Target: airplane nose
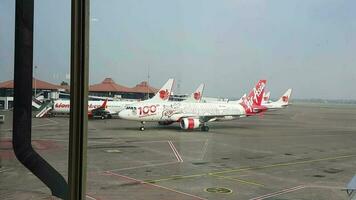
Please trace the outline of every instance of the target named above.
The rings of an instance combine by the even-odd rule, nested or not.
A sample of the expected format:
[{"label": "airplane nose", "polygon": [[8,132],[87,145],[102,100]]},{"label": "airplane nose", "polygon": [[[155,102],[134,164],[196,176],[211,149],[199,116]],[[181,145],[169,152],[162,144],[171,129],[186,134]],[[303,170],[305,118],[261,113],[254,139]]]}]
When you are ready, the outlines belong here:
[{"label": "airplane nose", "polygon": [[119,118],[126,119],[128,117],[127,110],[122,110],[124,111],[119,112],[118,116],[119,114]]}]

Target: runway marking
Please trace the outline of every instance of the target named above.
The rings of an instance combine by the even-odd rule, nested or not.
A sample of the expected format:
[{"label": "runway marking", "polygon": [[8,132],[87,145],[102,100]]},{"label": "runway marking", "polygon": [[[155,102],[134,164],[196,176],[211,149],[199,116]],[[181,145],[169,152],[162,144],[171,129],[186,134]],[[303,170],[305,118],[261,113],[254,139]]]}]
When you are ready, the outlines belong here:
[{"label": "runway marking", "polygon": [[[206,176],[211,175],[209,176],[220,174],[235,172],[241,172],[246,171],[263,169],[277,167],[282,167],[294,165],[311,163],[323,161],[333,160],[342,159],[346,158],[355,157],[356,155],[343,155],[345,156],[340,156],[323,158],[310,160],[293,162],[288,162],[284,163],[274,164],[262,166],[253,167],[249,167],[234,169],[205,173],[190,175],[185,176],[181,176],[180,179],[194,178],[197,177]],[[169,178],[164,178],[155,180],[151,180],[155,182],[160,182],[172,180],[176,180],[175,179],[174,177],[167,177]]]},{"label": "runway marking", "polygon": [[87,194],[86,197],[93,200],[99,200]]},{"label": "runway marking", "polygon": [[129,141],[128,143],[163,143],[164,141],[164,143],[169,141],[167,140],[157,140],[155,141],[132,141],[134,142]]},{"label": "runway marking", "polygon": [[[167,140],[155,140],[151,141],[131,141],[133,142],[129,141],[128,143],[164,143],[169,141]],[[179,142],[202,142],[205,140],[179,140]],[[177,142],[175,141],[174,141],[172,142]],[[172,141],[171,139],[170,141]]]},{"label": "runway marking", "polygon": [[263,169],[276,167],[280,167],[287,166],[296,165],[310,163],[318,162],[323,161],[333,160],[342,159],[346,158],[355,157],[356,155],[347,155],[343,156],[340,156],[323,158],[310,160],[302,161],[290,162],[275,164],[267,165],[263,166],[251,167],[242,168],[238,169],[234,169],[217,172],[213,172],[213,174],[219,174],[235,172],[245,171]]},{"label": "runway marking", "polygon": [[345,187],[341,186],[328,186],[314,185],[309,185],[309,184],[305,187],[309,188],[313,188],[328,189],[333,189],[342,190],[346,189]]},{"label": "runway marking", "polygon": [[245,184],[256,186],[263,187],[265,187],[265,185],[251,181],[249,181],[241,179],[229,177],[217,175],[210,175],[212,176],[224,179],[235,181]]},{"label": "runway marking", "polygon": [[0,168],[0,173],[7,172],[5,171],[10,171],[12,169],[10,168],[5,168],[4,166],[5,169]]},{"label": "runway marking", "polygon": [[173,143],[171,142],[173,141],[168,141],[168,143],[170,146],[173,152],[176,157],[176,158],[178,161],[179,162],[183,162],[183,160],[178,151],[175,147]]},{"label": "runway marking", "polygon": [[300,186],[296,186],[296,187],[289,188],[275,192],[264,195],[257,197],[249,199],[251,200],[261,200],[266,199],[268,198],[277,196],[288,193],[302,189],[303,189],[307,186],[301,185]]},{"label": "runway marking", "polygon": [[161,166],[173,164],[179,163],[176,161],[173,162],[160,163],[154,164],[150,164],[138,166],[132,167],[122,168],[110,170],[107,170],[111,172],[116,171],[122,171],[136,169],[148,167],[152,167]]},{"label": "runway marking", "polygon": [[104,172],[104,173],[109,175],[118,177],[133,181],[140,184],[143,184],[151,186],[158,188],[163,189],[180,194],[202,200],[207,200],[207,199],[191,194],[183,192],[169,188],[155,184],[151,183],[141,180],[130,177],[123,175],[122,175],[108,171]]},{"label": "runway marking", "polygon": [[209,139],[206,139],[206,140],[203,147],[202,156],[200,160],[204,160],[207,150],[207,148],[209,144]]}]

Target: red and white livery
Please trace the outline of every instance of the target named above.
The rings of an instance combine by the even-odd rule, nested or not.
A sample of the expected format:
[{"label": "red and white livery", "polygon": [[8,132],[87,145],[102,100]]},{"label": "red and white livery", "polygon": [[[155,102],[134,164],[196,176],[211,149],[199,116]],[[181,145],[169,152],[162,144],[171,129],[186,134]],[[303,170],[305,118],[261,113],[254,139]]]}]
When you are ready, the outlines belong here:
[{"label": "red and white livery", "polygon": [[145,130],[144,126],[145,122],[168,122],[166,123],[176,122],[180,123],[180,127],[183,129],[188,130],[199,128],[203,131],[209,131],[208,122],[224,119],[225,120],[230,120],[242,117],[251,116],[265,111],[267,108],[261,105],[263,95],[266,84],[266,80],[260,80],[247,97],[243,99],[241,103],[208,103],[186,102],[185,101],[179,102],[166,101],[164,102],[155,102],[145,101],[132,104],[118,114],[120,118],[130,120],[141,121],[142,125],[139,130]]}]

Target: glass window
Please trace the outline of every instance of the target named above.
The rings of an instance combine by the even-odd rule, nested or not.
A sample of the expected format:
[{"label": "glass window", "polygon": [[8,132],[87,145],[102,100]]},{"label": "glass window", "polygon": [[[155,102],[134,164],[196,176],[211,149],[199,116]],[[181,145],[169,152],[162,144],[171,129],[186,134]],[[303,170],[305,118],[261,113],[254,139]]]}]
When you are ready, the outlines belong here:
[{"label": "glass window", "polygon": [[[30,48],[23,48],[18,39],[19,46],[15,50],[15,2],[24,6],[22,10],[22,20],[20,24],[25,26],[22,33],[18,27],[19,35],[25,34],[26,45],[30,44],[31,37],[30,14],[31,1],[22,2],[18,1],[5,0],[0,2],[0,67],[1,71],[0,76],[0,115],[4,117],[4,122],[0,123],[0,199],[48,199],[52,198],[51,192],[44,183],[57,186],[67,180],[68,174],[68,152],[69,120],[68,115],[64,117],[49,117],[55,114],[54,103],[58,99],[53,99],[48,95],[48,91],[58,91],[62,89],[60,85],[60,81],[69,81],[66,77],[69,71],[70,39],[70,1],[47,1],[43,0],[35,1],[34,6],[33,62],[32,63],[29,54]],[[20,85],[27,80],[31,81],[28,67],[33,64],[33,84],[29,83],[25,86],[32,86],[32,96],[25,93],[17,95],[17,105],[14,96],[14,85]],[[19,52],[20,47],[26,55],[16,61],[21,64],[14,70],[15,51]],[[22,72],[17,74],[18,82],[14,83],[15,71]],[[20,110],[21,115],[17,117],[15,110],[19,111],[19,107],[24,108]],[[54,172],[59,173],[60,181]],[[31,129],[26,128],[29,121]],[[27,167],[20,163],[19,158]],[[30,106],[25,109],[24,104]],[[16,156],[15,149],[19,150]],[[28,148],[30,143],[33,148]],[[48,170],[50,165],[53,170]],[[25,66],[27,71],[23,73]],[[37,177],[41,177],[42,181]]]},{"label": "glass window", "polygon": [[[355,180],[348,184],[348,193],[342,190],[355,174],[356,126],[356,98],[353,83],[356,79],[355,57],[356,47],[355,1],[242,1],[210,1],[122,0],[90,0],[89,59],[89,94],[88,111],[87,170],[86,199],[327,199],[344,199],[355,194]],[[32,146],[66,181],[69,177],[68,166],[70,87],[70,1],[57,1],[37,0],[35,4],[32,97]],[[0,196],[5,199],[17,199],[21,198],[48,199],[51,195],[49,189],[14,157],[12,126],[14,119],[13,100],[15,4],[13,0],[2,0],[0,4],[0,36],[0,119],[4,119],[0,124]],[[54,178],[44,172],[46,178]]]}]

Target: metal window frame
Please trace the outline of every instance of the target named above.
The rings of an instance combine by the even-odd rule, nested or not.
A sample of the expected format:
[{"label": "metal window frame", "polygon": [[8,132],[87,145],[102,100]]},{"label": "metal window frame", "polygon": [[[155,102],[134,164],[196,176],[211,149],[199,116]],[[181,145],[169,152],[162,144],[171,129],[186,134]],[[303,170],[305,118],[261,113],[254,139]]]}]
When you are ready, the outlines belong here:
[{"label": "metal window frame", "polygon": [[69,199],[86,199],[86,180],[87,158],[87,131],[88,109],[88,85],[89,63],[89,0],[72,0],[71,34],[71,70],[70,91],[71,95],[70,98],[71,102],[70,123],[69,150],[68,174],[69,194]]},{"label": "metal window frame", "polygon": [[34,150],[31,144],[32,106],[33,51],[34,0],[16,0],[15,39],[14,80],[14,103],[13,128],[13,149],[18,160],[45,184],[51,191],[54,196],[64,199],[77,200],[86,198],[86,179],[87,135],[87,110],[88,92],[89,34],[89,0],[72,0],[71,25],[71,105],[69,139],[68,180],[68,184],[61,174],[59,173]]}]

